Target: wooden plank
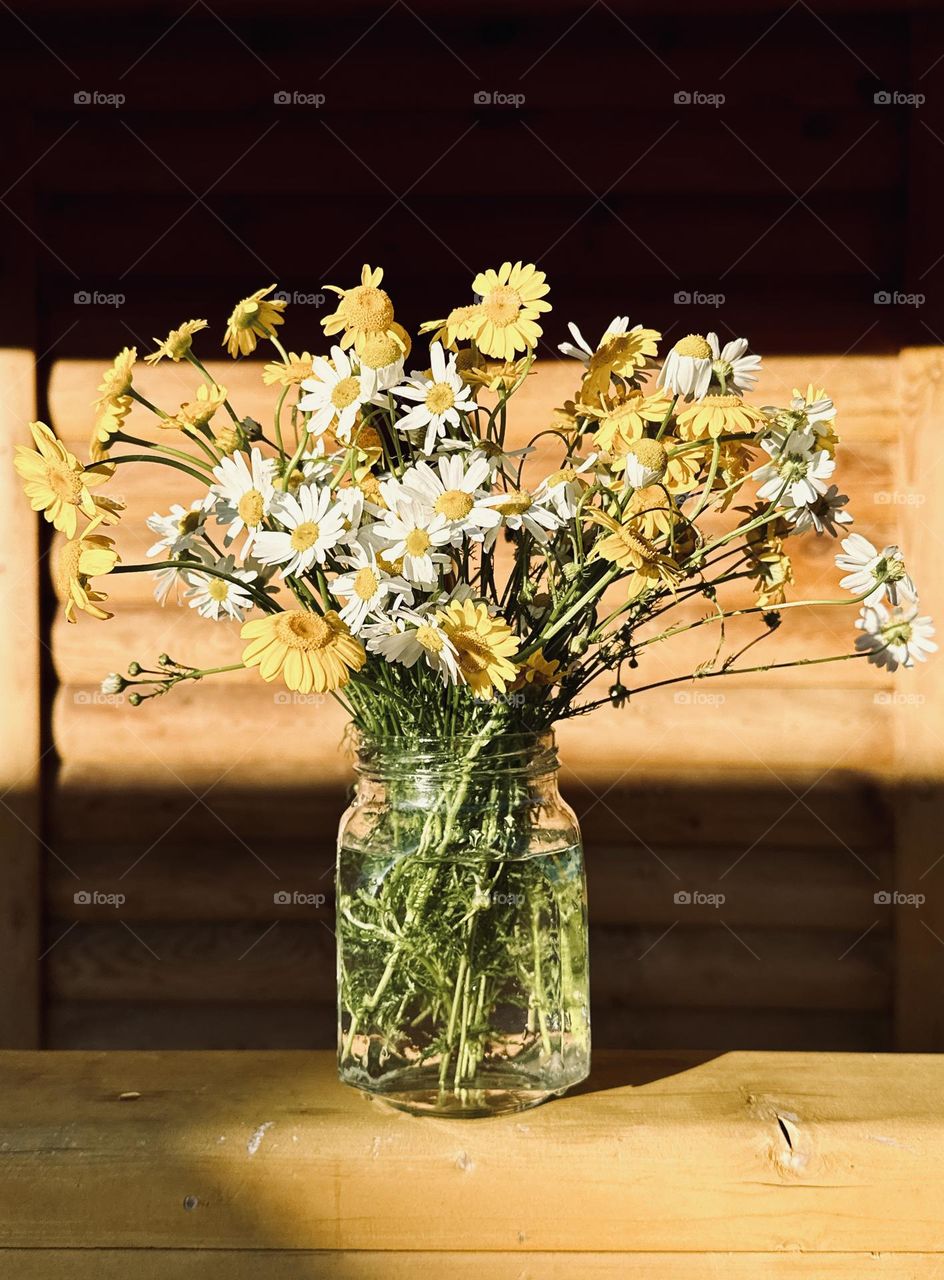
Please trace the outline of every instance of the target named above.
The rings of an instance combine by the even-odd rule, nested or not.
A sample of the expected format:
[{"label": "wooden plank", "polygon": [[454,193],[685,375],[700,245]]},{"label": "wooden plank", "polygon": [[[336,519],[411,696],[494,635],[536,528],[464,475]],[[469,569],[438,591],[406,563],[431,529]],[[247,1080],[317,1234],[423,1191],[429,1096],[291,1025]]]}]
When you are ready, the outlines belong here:
[{"label": "wooden plank", "polygon": [[[896,1043],[902,1048],[944,1050],[944,1013],[934,995],[944,978],[944,845],[941,838],[944,831],[944,667],[940,656],[903,674],[902,693],[906,695],[896,717],[898,787],[895,794],[896,836],[896,887],[900,893],[923,893],[925,900],[919,911],[896,911]],[[936,350],[909,350],[902,353],[900,389],[907,419],[914,427],[905,433],[898,453],[901,487],[921,494],[924,503],[901,508],[901,543],[921,595],[922,612],[944,617],[944,582],[939,512],[944,508],[944,458],[936,425],[944,412],[944,357]]]},{"label": "wooden plank", "polygon": [[[337,1037],[335,1002],[290,1003],[269,998],[262,1002],[74,1001],[52,999],[46,1011],[46,1046],[59,1050],[334,1049]],[[828,1051],[882,1051],[891,1048],[890,1010],[752,1009],[747,1019],[743,1011],[721,1008],[701,1009],[667,1006],[646,1008],[602,1002],[594,995],[592,1009],[594,1049],[646,1049],[657,1045],[666,1049],[752,1049]]]},{"label": "wooden plank", "polygon": [[199,1251],[187,1249],[147,1250],[60,1249],[0,1250],[0,1265],[6,1264],[19,1280],[48,1280],[49,1275],[67,1274],[75,1280],[126,1280],[130,1271],[139,1280],[254,1280],[263,1275],[269,1280],[399,1280],[415,1280],[416,1274],[438,1274],[456,1280],[479,1280],[485,1270],[491,1280],[571,1280],[577,1267],[582,1280],[620,1280],[634,1273],[652,1280],[781,1280],[922,1280],[938,1280],[941,1263],[940,1254],[816,1253],[796,1250],[773,1253],[611,1253],[491,1252],[485,1262],[481,1254],[468,1252],[280,1251],[261,1249]]},{"label": "wooden plank", "polygon": [[[472,1125],[422,1121],[369,1104],[336,1082],[333,1054],[150,1054],[9,1056],[1,1063],[0,1126],[6,1146],[0,1193],[0,1242],[4,1247],[402,1250],[504,1252],[587,1250],[601,1252],[943,1252],[944,1230],[939,1213],[944,1135],[939,1107],[944,1065],[936,1056],[765,1054],[600,1054],[590,1084],[575,1095],[526,1115]],[[550,1148],[565,1161],[567,1177],[546,1177]]]},{"label": "wooden plank", "polygon": [[27,422],[35,416],[35,355],[29,350],[0,349],[0,527],[0,605],[5,623],[0,628],[0,702],[3,708],[3,732],[0,736],[0,1007],[0,1047],[32,1047],[39,1043],[40,1011],[40,941],[39,872],[42,842],[39,794],[41,749],[39,569],[40,555],[38,519],[31,510],[13,468],[14,444],[28,441]]}]

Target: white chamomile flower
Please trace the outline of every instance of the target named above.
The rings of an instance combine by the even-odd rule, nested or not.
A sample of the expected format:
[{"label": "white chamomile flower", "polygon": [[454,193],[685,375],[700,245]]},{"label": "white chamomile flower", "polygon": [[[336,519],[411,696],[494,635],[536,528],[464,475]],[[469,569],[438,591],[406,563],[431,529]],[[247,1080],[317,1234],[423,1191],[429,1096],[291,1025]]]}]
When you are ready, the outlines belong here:
[{"label": "white chamomile flower", "polygon": [[430,376],[415,375],[405,384],[392,390],[396,397],[417,403],[395,424],[401,432],[424,431],[424,453],[431,454],[439,437],[446,436],[447,427],[458,428],[460,424],[460,411],[468,412],[474,410],[475,402],[470,388],[466,386],[456,368],[456,357],[451,353],[447,359],[442,345],[435,341],[430,347]]},{"label": "white chamomile flower", "polygon": [[761,356],[754,354],[747,354],[748,346],[747,339],[739,338],[729,341],[721,348],[717,333],[709,332],[706,339],[711,349],[713,360],[713,372],[719,381],[723,378],[726,392],[730,393],[732,389],[741,394],[752,391],[757,381],[761,368]]},{"label": "white chamomile flower", "polygon": [[315,357],[313,361],[313,376],[300,384],[307,394],[299,399],[299,409],[311,414],[307,425],[310,433],[319,436],[331,427],[339,440],[348,442],[359,410],[374,394],[373,380],[370,374],[357,371],[349,353],[335,345],[331,350],[331,362],[322,357]]},{"label": "white chamomile flower", "polygon": [[192,550],[195,544],[195,537],[206,518],[202,500],[198,499],[193,502],[189,509],[177,504],[172,505],[169,515],[164,516],[154,512],[146,521],[147,528],[158,536],[158,541],[151,545],[146,554],[150,559],[165,552],[169,558],[175,558]]},{"label": "white chamomile flower", "polygon": [[828,482],[835,468],[835,462],[826,451],[815,448],[815,440],[809,432],[793,431],[781,442],[777,435],[770,435],[761,440],[761,447],[771,455],[771,461],[755,471],[753,475],[760,485],[757,494],[759,500],[776,503],[789,509],[813,505],[829,488]]},{"label": "white chamomile flower", "polygon": [[389,561],[403,561],[402,574],[411,582],[428,589],[434,585],[437,577],[436,567],[450,564],[450,556],[437,550],[450,544],[453,536],[447,519],[416,500],[401,496],[395,508],[384,513],[383,518],[372,527],[372,535],[384,544],[384,558]]},{"label": "white chamomile flower", "polygon": [[535,500],[539,505],[545,503],[554,510],[561,520],[573,519],[576,515],[581,497],[593,482],[593,470],[596,464],[598,455],[592,454],[577,465],[577,460],[572,459],[561,469],[545,478],[535,491]]},{"label": "white chamomile flower", "polygon": [[395,619],[370,630],[371,634],[366,640],[366,649],[378,653],[390,661],[411,669],[422,658],[428,667],[439,674],[444,683],[458,683],[459,677],[457,654],[453,643],[433,617],[402,611]]},{"label": "white chamomile flower", "polygon": [[796,507],[789,507],[784,510],[784,518],[792,524],[796,533],[803,533],[813,528],[818,536],[825,532],[836,538],[840,532],[838,526],[847,526],[853,522],[853,515],[844,508],[849,500],[848,496],[840,493],[837,486],[833,484],[813,504]]},{"label": "white chamomile flower", "polygon": [[488,460],[479,453],[464,458],[460,455],[439,458],[436,470],[424,461],[407,470],[401,478],[402,487],[406,494],[447,520],[453,543],[460,544],[464,535],[481,541],[482,531],[499,525],[501,516],[482,502],[490,491],[491,468]]},{"label": "white chamomile flower", "polygon": [[936,632],[930,616],[917,616],[918,603],[916,599],[889,610],[882,602],[863,607],[855,625],[864,633],[856,638],[856,649],[867,654],[869,662],[893,672],[899,667],[912,668],[916,661],[925,662],[928,655],[937,652],[939,646],[932,638]]},{"label": "white chamomile flower", "polygon": [[213,509],[217,520],[228,527],[224,540],[228,546],[245,527],[248,534],[243,553],[249,550],[274,502],[276,495],[274,483],[275,459],[263,459],[261,452],[254,447],[248,463],[245,454],[239,453],[223,458],[213,472],[216,482],[211,486],[204,507]]},{"label": "white chamomile flower", "polygon": [[412,586],[401,576],[391,574],[378,560],[374,550],[355,543],[351,555],[342,558],[341,562],[350,571],[335,578],[331,584],[331,593],[341,601],[348,601],[338,614],[354,634],[359,633],[369,617],[378,615],[392,596],[398,605],[401,601],[412,607],[414,598]]},{"label": "white chamomile flower", "polygon": [[111,672],[101,681],[100,690],[103,695],[110,696],[114,696],[120,694],[126,686],[127,682],[119,673]]},{"label": "white chamomile flower", "polygon": [[236,568],[234,556],[227,556],[210,566],[235,578],[238,582],[212,575],[194,571],[188,577],[192,585],[186,594],[192,608],[202,617],[218,621],[223,616],[241,622],[254,605],[252,594],[241,584],[253,582],[257,575],[251,570]]},{"label": "white chamomile flower", "polygon": [[794,388],[791,403],[791,410],[795,413],[802,414],[809,425],[821,433],[826,429],[826,424],[830,424],[836,419],[836,410],[833,400],[822,391],[817,392],[811,384],[804,395],[799,389]]},{"label": "white chamomile flower", "polygon": [[[505,526],[514,531],[526,530],[539,544],[546,544],[549,534],[560,527],[561,519],[547,507],[548,497],[540,498],[523,490],[514,490],[487,498],[483,502],[498,511]],[[485,549],[489,550],[494,544],[498,529],[492,529],[486,534]]]},{"label": "white chamomile flower", "polygon": [[584,365],[588,365],[596,351],[612,338],[624,336],[629,330],[629,316],[616,316],[611,322],[598,343],[596,348],[592,348],[583,336],[576,324],[569,322],[567,327],[574,341],[560,343],[557,348],[566,356],[580,360]]},{"label": "white chamomile flower", "polygon": [[887,545],[880,551],[861,534],[853,533],[841,543],[844,552],[837,555],[835,561],[837,568],[847,571],[839,585],[855,595],[864,597],[863,602],[866,606],[875,606],[887,597],[893,605],[899,605],[899,597],[916,602],[916,589],[906,570],[900,549],[894,545]]},{"label": "white chamomile flower", "polygon": [[306,573],[314,563],[324,564],[327,552],[341,541],[346,534],[344,511],[334,500],[334,495],[330,488],[307,485],[300,488],[295,495],[282,495],[273,515],[284,530],[260,532],[255,539],[254,554],[264,565],[280,564],[282,576]]},{"label": "white chamomile flower", "polygon": [[712,375],[713,350],[704,336],[689,334],[674,345],[667,355],[658,375],[656,385],[664,388],[671,394],[689,399],[702,399],[708,391]]}]

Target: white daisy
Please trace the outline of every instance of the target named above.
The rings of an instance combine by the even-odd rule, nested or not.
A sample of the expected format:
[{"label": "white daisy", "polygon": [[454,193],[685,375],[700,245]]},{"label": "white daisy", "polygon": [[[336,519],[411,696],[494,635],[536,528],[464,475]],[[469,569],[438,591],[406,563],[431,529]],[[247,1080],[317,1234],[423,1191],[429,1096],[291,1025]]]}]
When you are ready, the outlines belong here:
[{"label": "white daisy", "polygon": [[202,499],[193,501],[189,509],[177,504],[172,505],[169,515],[163,516],[156,512],[147,518],[146,523],[148,529],[158,535],[158,541],[151,545],[146,554],[150,559],[166,551],[168,558],[176,558],[194,547],[196,536],[205,518]]},{"label": "white daisy", "polygon": [[838,536],[839,530],[836,526],[847,526],[853,522],[853,515],[844,509],[849,500],[848,496],[840,493],[834,483],[813,504],[796,507],[789,507],[784,510],[784,518],[793,525],[796,533],[804,533],[813,527],[817,535],[827,532],[834,537]]},{"label": "white daisy", "polygon": [[401,576],[391,574],[378,560],[374,550],[355,543],[351,555],[340,559],[350,572],[337,576],[330,585],[331,593],[340,600],[348,600],[338,614],[354,634],[359,633],[370,616],[379,614],[387,601],[393,596],[396,607],[401,601],[412,607],[414,596],[410,584]]},{"label": "white daisy", "polygon": [[394,509],[387,511],[371,530],[373,536],[384,544],[384,559],[403,562],[403,574],[409,581],[427,589],[436,584],[436,567],[450,564],[450,556],[436,550],[451,543],[453,534],[447,519],[419,502],[401,496]]},{"label": "white daisy", "polygon": [[459,683],[459,674],[456,651],[452,642],[433,617],[402,611],[398,617],[364,631],[368,651],[379,653],[389,661],[411,668],[422,658],[430,669],[438,673],[444,683]]},{"label": "white daisy", "polygon": [[[186,593],[191,608],[196,609],[200,616],[218,621],[222,615],[241,623],[255,604],[251,593],[237,583],[212,575],[193,572],[188,576],[192,586]],[[255,581],[256,575],[252,570],[236,568],[234,556],[228,556],[215,563],[213,567],[238,579],[241,584]]]},{"label": "white daisy", "polygon": [[802,413],[809,426],[818,429],[817,434],[821,434],[827,424],[832,423],[836,417],[836,409],[833,400],[824,394],[817,398],[811,386],[805,395],[794,387],[791,402],[791,410],[795,413]]},{"label": "white daisy", "polygon": [[711,381],[713,353],[708,341],[700,335],[691,334],[679,340],[669,352],[658,375],[656,386],[665,388],[671,394],[689,399],[702,399],[707,392]]},{"label": "white daisy", "polygon": [[560,343],[557,348],[566,356],[580,360],[583,364],[588,365],[596,351],[612,338],[624,336],[629,330],[629,321],[628,316],[618,316],[613,319],[601,338],[596,348],[592,348],[583,336],[577,325],[571,322],[567,325],[574,341]]},{"label": "white daisy", "polygon": [[454,544],[460,543],[465,535],[481,541],[482,531],[499,525],[501,516],[482,502],[490,491],[491,468],[488,460],[480,454],[474,454],[465,459],[457,455],[439,458],[436,471],[426,461],[408,469],[401,478],[402,488],[408,495],[447,520]]},{"label": "white daisy", "polygon": [[243,551],[248,551],[274,501],[276,494],[274,486],[275,459],[263,459],[261,452],[254,447],[248,465],[245,454],[239,453],[223,458],[213,472],[217,482],[211,486],[204,504],[205,509],[213,509],[217,520],[228,527],[224,541],[228,546],[244,528],[249,532]]},{"label": "white daisy", "polygon": [[396,424],[398,430],[405,432],[425,430],[424,451],[429,456],[433,451],[437,438],[445,436],[448,427],[458,428],[460,424],[460,411],[469,412],[476,408],[471,389],[465,385],[456,369],[456,357],[451,353],[447,359],[442,345],[435,341],[430,348],[430,377],[417,373],[404,385],[393,389],[393,394],[401,399],[418,402]]},{"label": "white daisy", "polygon": [[280,564],[282,576],[306,573],[315,562],[323,566],[328,551],[342,540],[346,533],[344,511],[334,500],[334,495],[330,488],[307,485],[300,488],[295,495],[282,495],[272,516],[285,530],[260,532],[255,539],[254,554],[265,565]]},{"label": "white daisy", "polygon": [[[515,531],[526,530],[539,544],[547,543],[549,534],[560,527],[561,519],[545,505],[548,500],[546,495],[542,500],[523,490],[514,490],[485,499],[484,504],[492,507],[499,512],[506,527]],[[491,549],[497,536],[497,528],[487,531],[484,544],[486,551]]]},{"label": "white daisy", "polygon": [[592,454],[576,466],[576,460],[572,460],[563,468],[545,478],[535,491],[534,497],[538,504],[547,503],[562,520],[574,519],[580,499],[593,482],[592,471],[596,463],[598,455]]},{"label": "white daisy", "polygon": [[856,650],[868,653],[868,661],[893,673],[900,666],[911,669],[916,661],[925,662],[929,654],[937,652],[938,646],[932,638],[936,632],[930,616],[917,616],[918,601],[914,600],[890,610],[882,602],[863,607],[855,625],[864,633],[856,638]]},{"label": "white daisy", "polygon": [[340,441],[348,442],[359,410],[375,393],[371,374],[357,371],[350,355],[337,345],[331,349],[331,363],[323,357],[315,357],[313,361],[313,376],[303,381],[301,386],[308,393],[299,399],[299,409],[311,414],[307,424],[309,432],[319,436],[331,427]]},{"label": "white daisy", "polygon": [[761,368],[761,356],[753,354],[747,355],[748,341],[742,337],[732,340],[721,347],[716,333],[708,332],[706,340],[711,348],[713,359],[713,372],[719,380],[723,377],[726,392],[730,393],[734,389],[740,394],[752,391],[757,381]]},{"label": "white daisy", "polygon": [[815,440],[808,432],[792,431],[783,442],[776,434],[765,437],[760,443],[762,448],[771,455],[771,461],[755,471],[752,476],[760,485],[757,495],[762,501],[775,502],[790,509],[813,505],[828,489],[828,481],[835,468],[835,462],[826,452],[815,447]]},{"label": "white daisy", "polygon": [[840,583],[841,587],[864,597],[863,602],[866,606],[875,606],[887,597],[893,605],[899,605],[899,595],[913,603],[917,600],[914,584],[906,572],[900,549],[894,545],[887,545],[880,551],[861,534],[853,533],[841,543],[844,552],[836,556],[835,563],[838,568],[847,571]]}]

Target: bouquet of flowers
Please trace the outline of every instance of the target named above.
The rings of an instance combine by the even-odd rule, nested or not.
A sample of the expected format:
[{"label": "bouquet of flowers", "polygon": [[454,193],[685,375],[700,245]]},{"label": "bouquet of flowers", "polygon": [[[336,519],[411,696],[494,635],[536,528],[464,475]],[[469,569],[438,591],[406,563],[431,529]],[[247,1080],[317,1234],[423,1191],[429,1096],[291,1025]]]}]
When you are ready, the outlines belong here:
[{"label": "bouquet of flowers", "polygon": [[[474,277],[469,303],[419,327],[417,346],[397,319],[380,270],[364,265],[359,284],[336,289],[337,308],[321,321],[327,350],[296,353],[279,341],[286,303],[269,286],[238,303],[222,341],[233,359],[248,357],[263,340],[274,354],[260,371],[275,400],[270,422],[244,417],[193,351],[206,320],[189,320],[160,340],[143,364],[188,361],[199,380],[192,398],[175,409],[152,404],[140,389],[136,350],[124,349],[103,376],[87,465],[78,461],[43,423],[31,424],[35,450],[20,446],[15,462],[32,503],[64,536],[56,577],[67,617],[109,618],[102,583],[109,573],[154,572],[158,600],[181,600],[209,620],[238,620],[244,645],[231,665],[211,670],[168,658],[107,676],[103,688],[140,704],[179,685],[244,666],[297,692],[329,694],[343,704],[358,735],[364,778],[387,784],[383,803],[365,802],[339,867],[341,1053],[367,1088],[391,1065],[431,1069],[439,1092],[469,1101],[487,1064],[558,1058],[558,1081],[571,1084],[566,1054],[587,1047],[585,961],[580,960],[582,872],[572,866],[576,835],[534,818],[555,808],[534,798],[534,760],[552,725],[605,703],[628,704],[647,686],[633,677],[651,647],[701,627],[715,639],[704,662],[681,679],[709,679],[770,668],[740,657],[802,605],[858,606],[857,637],[847,652],[796,663],[864,659],[893,670],[922,661],[936,648],[900,551],[848,530],[853,518],[836,483],[836,409],[824,390],[811,386],[776,408],[749,403],[762,363],[744,341],[689,333],[658,359],[659,332],[618,315],[594,344],[573,323],[561,351],[575,362],[575,391],[524,448],[505,443],[509,402],[531,373],[548,303],[545,274],[529,264],[507,262]],[[199,481],[201,496],[148,519],[156,538],[145,564],[122,564],[107,529],[120,521],[121,504],[101,491],[117,469],[147,460]],[[793,580],[788,544],[799,536],[842,538],[836,599],[788,600]],[[725,653],[727,621],[756,618],[756,637]],[[162,432],[146,441],[127,422],[135,404],[153,413]],[[529,475],[550,445],[556,452],[552,471]],[[500,1012],[521,1008],[522,1027]]]}]

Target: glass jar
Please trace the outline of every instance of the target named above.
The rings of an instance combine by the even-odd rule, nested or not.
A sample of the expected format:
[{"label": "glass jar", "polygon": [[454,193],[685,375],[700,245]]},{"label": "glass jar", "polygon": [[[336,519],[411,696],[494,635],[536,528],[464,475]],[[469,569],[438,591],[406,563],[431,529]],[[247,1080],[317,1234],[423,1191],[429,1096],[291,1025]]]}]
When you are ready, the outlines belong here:
[{"label": "glass jar", "polygon": [[340,823],[337,870],[337,915],[340,1079],[409,1112],[463,1117],[521,1110],[560,1094],[587,1076],[590,1056],[586,891],[581,840],[575,815],[558,793],[558,766],[553,733],[470,737],[446,740],[356,739],[356,794]]}]

